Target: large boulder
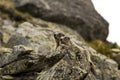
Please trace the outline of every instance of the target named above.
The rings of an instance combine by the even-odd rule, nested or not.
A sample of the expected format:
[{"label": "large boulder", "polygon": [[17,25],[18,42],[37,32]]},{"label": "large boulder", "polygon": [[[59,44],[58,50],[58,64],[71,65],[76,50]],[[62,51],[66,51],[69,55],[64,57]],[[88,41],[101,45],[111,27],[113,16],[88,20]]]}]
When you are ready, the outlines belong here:
[{"label": "large boulder", "polygon": [[[114,61],[105,56],[102,55],[98,53],[94,50],[83,43],[81,39],[80,41],[80,36],[77,36],[77,33],[66,27],[65,31],[64,32],[65,25],[64,27],[51,23],[40,20],[36,20],[42,25],[38,25],[34,26],[33,24],[26,22],[18,26],[14,32],[14,35],[11,35],[10,40],[6,44],[6,46],[11,43],[11,46],[13,46],[12,50],[12,52],[4,53],[4,54],[0,52],[1,60],[2,61],[9,61],[5,64],[1,64],[3,65],[0,70],[0,76],[3,80],[6,79],[11,80],[9,79],[18,80],[66,80],[120,80],[120,76],[119,75],[120,73],[118,69],[118,64]],[[53,35],[52,31],[63,33],[64,35],[69,37],[70,35],[70,39],[73,41],[71,45],[61,44],[57,49],[56,46],[56,42]],[[21,57],[19,51],[20,50],[21,52],[21,49],[21,48],[14,49],[14,46],[15,44],[18,45],[18,46],[15,46],[15,47],[19,47],[20,46],[18,44],[19,43],[20,43],[26,47],[27,47],[29,43],[23,44],[24,41],[30,42],[30,48],[24,49],[23,47],[22,49],[26,50],[25,52],[28,52],[26,56],[25,53]],[[90,62],[89,61],[91,60],[95,66],[95,72],[92,71]],[[12,38],[15,34],[16,33],[18,33],[22,36],[18,36],[20,40],[19,40]],[[11,63],[10,59],[15,51],[16,55],[15,53],[16,56],[13,56],[12,61]],[[9,55],[11,57],[7,57],[3,58],[1,57],[5,55]],[[13,44],[14,40],[16,42]],[[18,56],[18,54],[20,57],[16,57]],[[33,50],[32,52],[30,51]]]},{"label": "large boulder", "polygon": [[7,0],[14,2],[16,8],[19,10],[29,13],[38,18],[38,17],[48,21],[51,21],[57,23],[63,24],[68,26],[75,30],[81,34],[85,40],[91,41],[92,40],[99,39],[105,41],[107,41],[106,40],[108,33],[108,24],[106,20],[96,11],[91,1],[92,0]]}]

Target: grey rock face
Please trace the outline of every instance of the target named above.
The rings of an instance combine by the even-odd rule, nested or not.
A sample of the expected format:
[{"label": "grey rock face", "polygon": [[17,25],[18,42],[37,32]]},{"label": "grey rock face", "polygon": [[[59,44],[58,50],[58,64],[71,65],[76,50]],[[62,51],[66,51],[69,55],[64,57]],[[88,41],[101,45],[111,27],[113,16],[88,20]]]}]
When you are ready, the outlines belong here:
[{"label": "grey rock face", "polygon": [[3,39],[3,35],[1,31],[0,32],[0,47],[2,45]]},{"label": "grey rock face", "polygon": [[112,50],[111,48],[112,54],[112,59],[114,59],[118,64],[120,70],[120,49],[118,48],[113,48]]},{"label": "grey rock face", "polygon": [[[6,58],[7,61],[7,59],[12,57],[12,55],[17,55],[10,59],[9,61],[13,59],[19,59],[16,61],[12,61],[12,62],[1,67],[1,74],[0,76],[4,79],[9,78],[7,79],[12,78],[15,80],[58,80],[62,79],[73,80],[120,80],[120,76],[119,75],[120,73],[118,69],[118,64],[114,61],[98,53],[94,50],[83,43],[79,41],[74,38],[74,40],[75,44],[67,45],[61,44],[56,50],[55,47],[56,43],[54,37],[53,39],[53,34],[50,34],[51,32],[44,30],[44,31],[40,29],[47,29],[40,26],[41,25],[36,26],[36,27],[31,24],[27,22],[26,22],[18,26],[15,32],[21,34],[21,36],[27,36],[33,48],[33,52],[26,56],[27,55],[22,55],[22,57],[15,57],[19,54],[19,51],[21,49],[17,49],[18,51],[18,52],[16,51],[16,54],[10,54],[5,54],[10,56]],[[90,58],[95,66],[95,73],[92,72],[90,62],[89,64],[89,60]],[[58,27],[54,28],[57,29],[61,29],[58,31],[63,32],[61,31],[63,30]],[[49,27],[48,23],[42,22],[43,23]],[[53,30],[54,26],[51,26],[51,30],[55,31]],[[11,76],[12,77],[7,77],[7,75]],[[71,36],[71,40],[73,40],[72,38]],[[16,49],[12,49],[14,50],[12,51],[16,50]],[[1,61],[3,60],[4,62],[4,59],[2,59]],[[88,56],[89,54],[89,58]]]},{"label": "grey rock face", "polygon": [[41,18],[45,20],[51,21],[57,23],[63,24],[68,26],[75,30],[81,34],[85,40],[92,40],[99,39],[105,41],[108,34],[108,24],[106,20],[98,13],[97,12],[94,8],[93,4],[92,4],[91,0],[11,0],[15,5],[17,9],[22,11],[31,13],[34,16]]},{"label": "grey rock face", "polygon": [[26,38],[21,35],[17,33],[13,34],[7,42],[6,45],[6,47],[12,48],[13,46],[20,45],[30,46],[30,44],[29,40],[26,39],[28,38]]},{"label": "grey rock face", "polygon": [[113,53],[113,54],[112,58],[118,63],[119,67],[120,70],[120,52],[119,54]]},{"label": "grey rock face", "polygon": [[18,59],[20,59],[20,57],[27,55],[33,50],[29,48],[29,51],[27,47],[27,50],[26,47],[22,45],[18,45],[20,46],[14,46],[12,49],[6,48],[7,51],[5,52],[6,51],[1,51],[0,54],[0,67],[2,67],[8,64],[13,62]]}]

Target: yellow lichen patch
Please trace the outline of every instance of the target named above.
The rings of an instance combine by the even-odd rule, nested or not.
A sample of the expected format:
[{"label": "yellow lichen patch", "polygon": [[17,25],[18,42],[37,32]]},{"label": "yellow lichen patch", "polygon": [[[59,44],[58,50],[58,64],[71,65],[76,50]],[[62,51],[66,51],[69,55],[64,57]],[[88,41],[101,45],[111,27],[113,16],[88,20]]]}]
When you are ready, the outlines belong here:
[{"label": "yellow lichen patch", "polygon": [[14,80],[14,77],[13,77],[9,75],[5,75],[7,76],[2,76],[3,79],[8,80]]},{"label": "yellow lichen patch", "polygon": [[77,55],[80,54],[81,54],[81,49],[83,49],[75,45],[71,45],[69,48],[70,54],[73,59],[76,59]]},{"label": "yellow lichen patch", "polygon": [[80,66],[73,66],[72,68],[79,71],[79,70],[83,72],[84,73],[88,73],[86,71],[80,68]]},{"label": "yellow lichen patch", "polygon": [[5,33],[4,35],[3,33],[3,41],[5,44],[8,40],[10,36],[10,35]]},{"label": "yellow lichen patch", "polygon": [[7,53],[11,52],[11,49],[10,48],[6,48],[2,47],[1,49],[0,47],[0,52],[3,53]]},{"label": "yellow lichen patch", "polygon": [[33,51],[33,49],[31,47],[23,46],[26,51],[29,52]]},{"label": "yellow lichen patch", "polygon": [[76,56],[74,51],[73,51],[71,52],[70,53],[73,58],[77,57]]}]

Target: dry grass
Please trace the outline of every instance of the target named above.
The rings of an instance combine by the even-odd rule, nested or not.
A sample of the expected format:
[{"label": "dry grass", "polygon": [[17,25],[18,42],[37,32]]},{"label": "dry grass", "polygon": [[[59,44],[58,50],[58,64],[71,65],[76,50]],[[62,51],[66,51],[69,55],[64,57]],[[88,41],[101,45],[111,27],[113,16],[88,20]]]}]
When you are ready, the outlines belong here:
[{"label": "dry grass", "polygon": [[112,52],[111,51],[111,50],[103,41],[99,40],[95,40],[91,42],[88,42],[88,45],[95,49],[96,51],[107,56],[111,57]]}]

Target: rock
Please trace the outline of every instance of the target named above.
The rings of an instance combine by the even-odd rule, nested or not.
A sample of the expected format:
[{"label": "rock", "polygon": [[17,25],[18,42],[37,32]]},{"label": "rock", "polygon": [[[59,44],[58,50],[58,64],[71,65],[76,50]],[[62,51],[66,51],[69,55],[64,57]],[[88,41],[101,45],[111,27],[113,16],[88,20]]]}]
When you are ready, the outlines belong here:
[{"label": "rock", "polygon": [[3,35],[1,31],[0,32],[0,46],[2,46],[3,40]]},{"label": "rock", "polygon": [[116,48],[113,48],[110,50],[114,53],[120,53],[120,49]]},{"label": "rock", "polygon": [[26,46],[20,45],[18,46],[14,46],[13,49],[9,49],[9,47],[7,50],[3,51],[0,52],[0,67],[6,66],[8,64],[17,60],[18,59],[19,59],[24,56],[29,54],[32,50],[31,48],[27,48]]},{"label": "rock", "polygon": [[110,59],[103,55],[99,54],[96,54],[92,56],[92,60],[94,61],[96,66],[97,66],[97,68],[101,69],[96,71],[98,71],[98,73],[96,75],[97,79],[102,80],[115,80],[113,79],[119,80],[118,75],[120,74],[118,70],[118,64],[114,61],[111,59]]},{"label": "rock", "polygon": [[17,0],[9,0],[13,2],[16,8],[17,9],[24,12],[28,12],[34,16],[38,18],[38,17],[43,19],[49,21],[61,24],[66,25],[77,31],[78,33],[82,35],[84,39],[89,41],[99,39],[105,42],[108,35],[108,24],[106,20],[96,11],[91,1],[92,0],[72,0],[74,1],[66,0],[21,0],[23,1]]},{"label": "rock", "polygon": [[[90,64],[89,66],[85,65],[84,64],[84,60],[86,63],[86,60],[81,56],[85,56],[85,52],[86,54],[90,54],[85,50],[90,50],[90,52],[93,50],[87,49],[89,47],[84,47],[83,50],[81,48],[80,51],[81,50],[80,54],[79,53],[77,50],[79,50],[79,49],[75,49],[74,48],[76,47],[71,47],[73,48],[74,51],[70,54],[67,55],[60,61],[50,69],[46,71],[46,70],[39,74],[37,78],[37,80],[42,80],[40,79],[44,80],[48,79],[49,80],[52,78],[53,79],[62,79],[75,80],[73,79],[78,80],[114,80],[114,79],[118,80],[120,79],[119,74],[120,74],[118,70],[116,70],[118,65],[117,64],[116,62],[112,60],[107,58],[107,57],[100,54],[97,54],[92,52],[93,56],[92,54],[92,59],[94,63],[96,66],[96,72],[98,73],[94,74],[91,72],[89,72],[90,68]],[[77,52],[77,54],[76,52],[74,55],[75,50]],[[70,49],[71,52],[73,50],[71,49]],[[79,54],[79,55],[78,57],[78,53]],[[86,67],[87,69],[84,68]]]},{"label": "rock", "polygon": [[[56,43],[52,32],[51,31],[57,31],[64,34],[69,37],[70,33],[74,34],[74,30],[73,32],[64,32],[64,29],[63,29],[58,26],[52,25],[53,23],[46,22],[39,20],[37,21],[42,23],[42,25],[39,25],[35,26],[27,22],[24,23],[18,26],[18,27],[14,33],[18,33],[29,40],[33,49],[33,52],[29,53],[31,54],[26,56],[25,55],[21,56],[24,57],[19,60],[15,61],[14,61],[9,64],[5,65],[1,70],[1,75],[4,79],[5,77],[5,76],[9,75],[16,80],[51,80],[55,79],[54,80],[58,79],[58,80],[62,79],[73,80],[114,80],[119,80],[120,78],[119,74],[120,74],[119,70],[118,69],[118,64],[114,61],[103,55],[98,53],[93,49],[85,45],[84,42],[81,42],[78,37],[78,40],[75,38],[77,38],[75,35],[74,38],[71,34],[70,39],[73,41],[71,45],[67,46],[69,45],[61,44],[56,50]],[[91,66],[92,67],[89,61],[90,60],[91,60],[95,66],[95,73],[91,70]],[[46,29],[50,29],[52,30],[50,31],[44,30]],[[45,25],[48,27],[43,27],[41,26]]]},{"label": "rock", "polygon": [[[12,15],[16,17],[21,18],[21,17],[28,21],[21,24],[15,27],[13,26],[15,25],[13,21],[9,20],[3,20],[0,18],[0,31],[0,39],[2,44],[4,43],[5,45],[1,45],[0,48],[0,80],[55,80],[108,80],[120,80],[120,72],[118,69],[118,64],[114,61],[103,55],[98,53],[93,49],[92,48],[87,46],[84,41],[84,39],[88,41],[96,39],[100,39],[104,41],[106,40],[106,37],[108,33],[108,24],[95,10],[93,5],[92,4],[91,0],[73,0],[72,2],[69,0],[55,0],[57,1],[51,0],[7,0],[13,2],[14,2],[15,8],[17,9],[12,8],[18,16],[14,15],[16,14],[11,14],[12,13],[10,8],[4,9],[6,10],[10,9],[9,10],[7,14],[10,12],[10,15]],[[54,33],[58,32],[66,35],[59,38],[60,45],[56,48],[57,42],[54,37]],[[21,15],[25,13],[23,12],[27,12],[31,14],[36,17],[41,18],[41,19],[30,18],[33,20],[31,21],[27,20],[25,15]],[[3,1],[1,8],[2,10],[3,3],[6,1]],[[85,38],[83,39],[81,36],[81,34]],[[40,19],[48,20],[44,21]],[[11,5],[8,4],[9,8]],[[51,21],[52,22],[47,22],[47,21]],[[77,30],[77,32],[75,31],[73,30]],[[51,23],[54,22],[56,23]],[[66,40],[68,41],[63,41]]]},{"label": "rock", "polygon": [[14,77],[8,75],[6,76],[2,76],[2,80],[14,80]]},{"label": "rock", "polygon": [[[3,21],[1,17],[0,18],[0,26],[4,25],[3,24]],[[1,30],[1,26],[0,28]]]},{"label": "rock", "polygon": [[30,44],[29,40],[26,40],[28,39],[24,37],[17,33],[16,33],[11,36],[6,44],[6,47],[12,48],[13,46],[20,45],[30,46]]},{"label": "rock", "polygon": [[[80,51],[81,50],[75,47],[71,47],[69,50],[69,53],[62,59],[50,69],[44,72],[44,71],[39,74],[37,78],[37,80],[41,80],[42,78],[42,80],[49,79],[47,80],[51,79],[51,78],[56,80],[57,78],[58,80],[61,79],[74,80],[72,79],[77,80],[77,79],[79,80],[83,80],[87,77],[83,77],[86,76],[88,74],[89,74],[90,67],[89,62],[85,64],[82,64],[87,61],[86,58],[81,58],[86,55],[84,53],[83,51],[83,53]],[[88,67],[86,68],[86,70],[84,66]],[[43,73],[45,74],[42,74]],[[62,73],[64,74],[61,74]]]},{"label": "rock", "polygon": [[55,64],[65,56],[65,52],[61,50],[60,50],[59,54],[56,55],[48,58],[46,56],[42,56],[36,55],[37,56],[33,55],[28,56],[30,57],[27,56],[24,58],[13,62],[3,67],[1,70],[2,75],[9,75],[21,73],[27,73],[27,72],[31,73],[32,72],[33,73],[37,71],[39,71],[43,69],[47,69],[54,65]]},{"label": "rock", "polygon": [[120,49],[118,48],[112,48],[111,51],[112,51],[112,55],[111,58],[117,62],[120,70]]},{"label": "rock", "polygon": [[[48,49],[49,49],[50,47],[53,51],[56,45],[56,43],[53,36],[53,32],[52,34],[51,31],[47,31],[44,29],[48,29],[56,31],[63,33],[67,33],[65,34],[71,37],[76,38],[81,41],[84,41],[82,37],[80,35],[79,36],[77,32],[73,31],[65,26],[59,25],[52,23],[47,22],[40,20],[36,20],[38,21],[40,25],[37,25],[36,27],[31,24],[27,22],[23,23],[24,24],[19,25],[18,29],[16,29],[16,33],[18,33],[24,37],[28,38],[31,43],[31,45],[36,52],[37,53],[41,53],[43,55],[48,55],[44,53],[49,53]],[[52,47],[49,46],[48,44],[52,45]],[[41,40],[44,41],[46,42],[41,42]],[[76,35],[76,36],[74,35],[75,33]],[[48,27],[43,27],[46,26]],[[48,38],[46,37],[49,36]],[[53,44],[50,43],[52,42]],[[49,39],[50,37],[50,41]],[[45,30],[42,30],[43,29]],[[43,34],[44,33],[46,34]]]},{"label": "rock", "polygon": [[120,53],[115,54],[117,53],[112,53],[112,59],[114,60],[118,63],[119,67],[120,70]]},{"label": "rock", "polygon": [[[5,46],[5,44],[8,40],[11,34],[15,31],[15,26],[14,28],[15,22],[8,19],[1,19],[0,22],[0,41],[2,46]],[[2,24],[1,25],[1,23],[2,23]]]}]

